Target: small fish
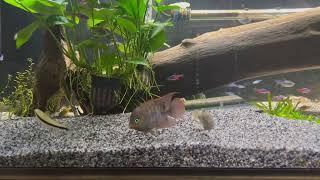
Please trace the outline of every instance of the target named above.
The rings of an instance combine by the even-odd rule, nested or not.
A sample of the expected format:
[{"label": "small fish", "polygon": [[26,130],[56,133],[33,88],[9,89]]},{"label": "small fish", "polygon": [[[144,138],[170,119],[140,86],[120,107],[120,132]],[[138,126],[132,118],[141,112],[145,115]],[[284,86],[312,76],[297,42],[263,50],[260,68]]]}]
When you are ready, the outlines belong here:
[{"label": "small fish", "polygon": [[295,86],[295,83],[289,80],[275,80],[276,84],[277,84],[283,87],[289,88]]},{"label": "small fish", "polygon": [[3,61],[4,60],[4,56],[5,55],[1,54],[0,59],[0,61]]},{"label": "small fish", "polygon": [[256,80],[251,83],[253,84],[258,84],[264,80]]},{"label": "small fish", "polygon": [[272,92],[266,89],[262,88],[263,89],[255,89],[255,92],[258,94],[268,94]]},{"label": "small fish", "polygon": [[209,130],[213,128],[214,126],[214,119],[212,115],[209,111],[205,110],[197,110],[192,112],[192,119],[196,121],[200,121],[200,122],[205,130]]},{"label": "small fish", "polygon": [[282,95],[276,95],[278,96],[274,96],[273,99],[273,100],[280,101],[286,98],[286,96]]},{"label": "small fish", "polygon": [[140,131],[149,131],[155,128],[168,128],[176,125],[176,120],[182,117],[185,111],[185,102],[183,98],[172,98],[178,92],[173,92],[165,95],[159,98],[153,99],[145,102],[133,110],[129,119],[129,128],[134,129]]},{"label": "small fish", "polygon": [[298,92],[302,94],[307,94],[311,92],[312,91],[308,88],[299,88],[301,89],[297,89],[297,93]]},{"label": "small fish", "polygon": [[174,81],[181,80],[184,76],[184,74],[174,74],[170,76],[166,79],[169,81]]},{"label": "small fish", "polygon": [[231,83],[226,86],[228,87],[236,87],[241,89],[246,88],[244,87],[246,86],[233,83]]}]

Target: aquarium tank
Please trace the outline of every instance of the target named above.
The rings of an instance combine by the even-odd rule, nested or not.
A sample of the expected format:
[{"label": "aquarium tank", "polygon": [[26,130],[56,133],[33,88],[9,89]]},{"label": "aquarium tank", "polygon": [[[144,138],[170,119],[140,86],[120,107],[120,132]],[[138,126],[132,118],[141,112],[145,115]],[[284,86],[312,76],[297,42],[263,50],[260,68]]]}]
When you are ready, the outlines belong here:
[{"label": "aquarium tank", "polygon": [[282,175],[301,175],[307,171],[311,177],[320,166],[320,51],[320,0],[146,0],[2,0],[0,6],[1,38],[0,49],[0,137],[0,177],[41,178],[59,178],[87,176],[91,178],[105,177],[111,174],[121,176],[174,175],[203,175],[218,176],[229,172],[229,176],[257,175],[272,176],[270,169]]}]

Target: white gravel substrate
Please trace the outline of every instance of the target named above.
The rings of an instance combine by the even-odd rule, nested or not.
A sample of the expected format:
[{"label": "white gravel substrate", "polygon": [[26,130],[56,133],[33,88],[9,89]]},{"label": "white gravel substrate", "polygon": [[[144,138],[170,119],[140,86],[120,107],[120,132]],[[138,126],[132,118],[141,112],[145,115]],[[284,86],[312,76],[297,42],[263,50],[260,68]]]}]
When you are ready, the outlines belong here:
[{"label": "white gravel substrate", "polygon": [[271,117],[267,115],[255,112],[256,109],[248,105],[238,105],[219,108],[214,108],[209,111],[215,116],[215,128],[209,131],[203,130],[199,124],[191,120],[191,112],[187,112],[177,126],[167,129],[161,129],[149,134],[128,129],[128,114],[105,116],[87,117],[64,119],[60,121],[70,127],[69,131],[52,128],[33,118],[0,121],[0,167],[258,167],[320,167],[320,125],[305,121],[289,120]]}]

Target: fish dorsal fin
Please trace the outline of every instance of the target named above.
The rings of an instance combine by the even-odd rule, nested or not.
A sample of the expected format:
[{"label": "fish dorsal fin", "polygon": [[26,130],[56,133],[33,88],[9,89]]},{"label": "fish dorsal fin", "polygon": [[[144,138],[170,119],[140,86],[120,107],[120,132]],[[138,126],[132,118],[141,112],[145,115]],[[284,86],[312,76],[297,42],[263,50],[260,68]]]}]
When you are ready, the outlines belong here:
[{"label": "fish dorsal fin", "polygon": [[164,111],[169,111],[170,109],[171,104],[173,95],[177,94],[179,92],[173,92],[169,93],[157,99],[158,102],[161,106],[162,107],[164,108]]}]

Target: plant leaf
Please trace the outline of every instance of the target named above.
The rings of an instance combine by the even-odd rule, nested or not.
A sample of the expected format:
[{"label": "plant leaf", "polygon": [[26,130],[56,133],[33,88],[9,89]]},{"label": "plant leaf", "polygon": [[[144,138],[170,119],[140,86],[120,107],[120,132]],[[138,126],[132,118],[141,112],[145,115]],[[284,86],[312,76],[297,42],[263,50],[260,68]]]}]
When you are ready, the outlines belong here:
[{"label": "plant leaf", "polygon": [[40,21],[34,21],[34,22],[25,27],[15,34],[16,46],[16,48],[19,48],[29,40],[35,30],[38,29],[41,23]]},{"label": "plant leaf", "polygon": [[155,0],[156,3],[159,4],[163,1],[161,0]]},{"label": "plant leaf", "polygon": [[147,62],[149,61],[147,61],[143,58],[136,58],[136,59],[125,61],[128,63],[139,65],[144,65],[142,66],[150,67],[150,64]]},{"label": "plant leaf", "polygon": [[73,22],[75,24],[79,24],[80,20],[78,16],[72,16],[68,15],[67,17],[69,21]]},{"label": "plant leaf", "polygon": [[123,29],[129,30],[131,33],[136,33],[137,31],[136,25],[131,21],[127,19],[119,17],[118,19],[117,17],[117,22],[119,26]]},{"label": "plant leaf", "polygon": [[79,8],[80,14],[84,14],[86,16],[91,19],[104,20],[113,16],[115,12],[115,10],[114,9],[106,8],[90,8],[83,6],[82,6]]},{"label": "plant leaf", "polygon": [[151,51],[155,52],[156,51],[159,49],[164,45],[166,38],[164,30],[162,30],[153,37],[151,38],[149,43],[150,45]]},{"label": "plant leaf", "polygon": [[76,46],[79,48],[107,48],[107,46],[97,40],[93,39],[89,39],[82,41]]},{"label": "plant leaf", "polygon": [[180,7],[175,5],[158,5],[160,6],[155,6],[154,9],[160,13],[165,12],[163,11],[173,10],[180,9]]},{"label": "plant leaf", "polygon": [[152,29],[151,38],[155,37],[156,36],[160,33],[162,32],[160,31],[164,31],[165,27],[171,24],[169,23],[156,23],[154,28]]},{"label": "plant leaf", "polygon": [[87,25],[90,29],[91,28],[95,26],[104,21],[105,20],[95,19],[91,19],[91,18],[87,20]]},{"label": "plant leaf", "polygon": [[57,15],[52,15],[48,17],[47,20],[46,20],[49,26],[59,25],[63,25],[72,26],[73,24],[69,19],[63,16]]},{"label": "plant leaf", "polygon": [[39,109],[35,109],[34,112],[37,118],[38,118],[43,122],[51,126],[53,126],[59,128],[68,130],[69,129],[65,126],[61,124],[53,119],[48,115]]},{"label": "plant leaf", "polygon": [[126,11],[126,12],[129,16],[133,16],[136,19],[140,20],[140,22],[143,22],[144,20],[145,15],[147,7],[148,0],[118,0],[118,2],[121,8]]},{"label": "plant leaf", "polygon": [[45,0],[3,0],[7,3],[11,5],[24,10],[25,11],[33,13],[38,13],[44,15],[62,15],[64,8],[65,10],[66,5],[65,1],[57,0],[59,1]]}]

